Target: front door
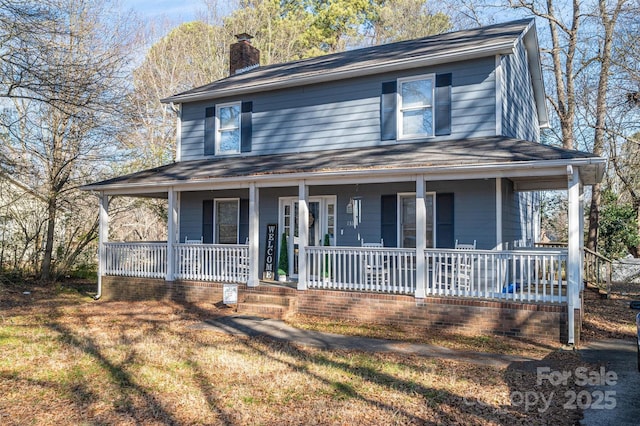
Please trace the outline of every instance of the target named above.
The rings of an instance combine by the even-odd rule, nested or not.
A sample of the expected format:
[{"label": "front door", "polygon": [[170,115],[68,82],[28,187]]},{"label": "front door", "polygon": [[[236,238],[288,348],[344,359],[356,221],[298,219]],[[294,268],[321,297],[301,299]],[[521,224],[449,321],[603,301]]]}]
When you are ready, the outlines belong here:
[{"label": "front door", "polygon": [[[308,202],[309,210],[309,227],[308,242],[309,246],[319,246],[324,245],[325,236],[329,235],[329,245],[335,245],[335,212],[336,196],[323,196],[321,197],[310,197]],[[299,230],[298,198],[280,198],[280,205],[279,224],[281,231],[287,235],[289,255],[289,276],[293,278],[298,278],[299,248],[298,228]]]}]

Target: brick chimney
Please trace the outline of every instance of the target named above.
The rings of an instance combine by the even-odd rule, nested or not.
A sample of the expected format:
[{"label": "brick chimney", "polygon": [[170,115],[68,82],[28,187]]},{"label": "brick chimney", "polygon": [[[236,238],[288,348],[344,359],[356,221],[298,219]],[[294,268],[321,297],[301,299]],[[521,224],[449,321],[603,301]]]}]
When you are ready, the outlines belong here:
[{"label": "brick chimney", "polygon": [[235,35],[238,41],[230,46],[230,75],[233,75],[248,71],[259,66],[260,58],[260,52],[258,49],[251,45],[252,36],[243,32],[242,34]]}]

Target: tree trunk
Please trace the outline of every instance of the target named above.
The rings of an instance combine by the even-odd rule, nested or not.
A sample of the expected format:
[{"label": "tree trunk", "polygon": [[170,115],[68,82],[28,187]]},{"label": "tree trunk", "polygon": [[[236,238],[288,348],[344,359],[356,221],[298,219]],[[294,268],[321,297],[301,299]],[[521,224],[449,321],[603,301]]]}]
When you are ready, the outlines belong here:
[{"label": "tree trunk", "polygon": [[[634,208],[636,215],[636,224],[638,235],[640,235],[640,200],[634,198],[633,203]],[[630,250],[635,259],[636,258],[640,257],[640,243],[635,247],[630,249]]]},{"label": "tree trunk", "polygon": [[600,188],[600,184],[593,185],[591,202],[589,212],[589,223],[587,239],[586,243],[588,249],[593,251],[597,251],[598,228],[599,220],[599,213],[601,194]]},{"label": "tree trunk", "polygon": [[[604,150],[606,117],[606,98],[610,76],[610,71],[612,56],[613,35],[616,23],[620,12],[627,0],[618,0],[614,9],[610,14],[605,0],[599,0],[599,7],[600,16],[604,30],[604,39],[600,59],[601,63],[596,102],[596,118],[594,140],[593,153],[599,156],[603,155]],[[587,239],[587,247],[593,251],[597,251],[597,244],[599,221],[599,212],[601,196],[600,184],[595,184],[592,190],[592,197],[589,215],[589,231]]]},{"label": "tree trunk", "polygon": [[51,281],[52,269],[52,263],[54,242],[56,215],[56,197],[51,197],[48,201],[48,211],[47,230],[45,248],[41,267],[40,280],[46,282]]}]

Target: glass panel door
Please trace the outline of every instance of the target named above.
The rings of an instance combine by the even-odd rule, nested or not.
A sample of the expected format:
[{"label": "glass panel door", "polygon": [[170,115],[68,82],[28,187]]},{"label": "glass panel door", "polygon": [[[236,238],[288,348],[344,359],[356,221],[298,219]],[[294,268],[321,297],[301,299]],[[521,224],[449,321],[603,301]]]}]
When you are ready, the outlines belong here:
[{"label": "glass panel door", "polygon": [[[309,208],[309,213],[308,222],[309,226],[308,243],[309,246],[319,246],[324,245],[325,234],[329,234],[329,241],[331,245],[335,245],[335,231],[336,227],[335,216],[336,196],[324,196],[322,197],[311,197],[308,202]],[[299,203],[297,198],[282,198],[280,206],[280,225],[288,238],[288,245],[290,264],[290,268],[289,275],[294,278],[298,276],[299,250],[299,240],[298,236],[299,228]]]},{"label": "glass panel door", "polygon": [[416,248],[416,204],[415,195],[408,195],[406,196],[400,196],[400,237],[401,247],[408,248]]}]

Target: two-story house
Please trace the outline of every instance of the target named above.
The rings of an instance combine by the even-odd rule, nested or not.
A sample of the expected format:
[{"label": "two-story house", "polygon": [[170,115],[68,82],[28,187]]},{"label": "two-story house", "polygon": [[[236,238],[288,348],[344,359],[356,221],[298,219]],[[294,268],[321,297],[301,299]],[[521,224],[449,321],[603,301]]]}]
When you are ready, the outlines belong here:
[{"label": "two-story house", "polygon": [[[162,100],[180,109],[176,163],[96,183],[85,188],[101,193],[100,288],[112,298],[129,294],[171,294],[198,300],[219,301],[223,283],[240,283],[240,295],[262,292],[296,298],[298,312],[426,327],[446,327],[574,342],[580,322],[582,274],[583,187],[601,181],[605,160],[591,154],[540,144],[540,129],[549,124],[534,20],[524,20],[261,67],[258,52],[244,34],[231,48],[231,76]],[[169,211],[167,243],[108,242],[108,198],[116,196],[167,197]],[[533,247],[539,232],[539,190],[568,191],[569,247],[553,249]],[[280,290],[262,280],[276,279],[280,245],[286,242],[288,256],[287,279],[296,286]]]}]

